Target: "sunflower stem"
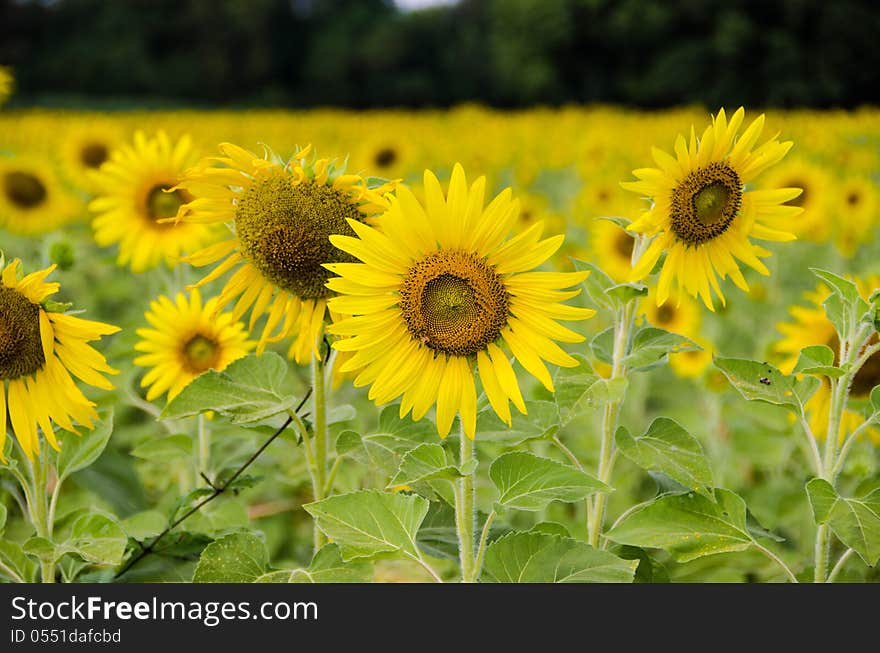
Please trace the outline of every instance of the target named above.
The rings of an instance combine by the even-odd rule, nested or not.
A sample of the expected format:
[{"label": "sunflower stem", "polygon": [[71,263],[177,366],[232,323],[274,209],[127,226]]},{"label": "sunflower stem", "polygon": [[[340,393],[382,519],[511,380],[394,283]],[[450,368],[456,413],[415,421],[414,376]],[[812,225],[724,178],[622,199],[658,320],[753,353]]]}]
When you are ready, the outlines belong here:
[{"label": "sunflower stem", "polygon": [[[314,432],[313,442],[314,446],[314,482],[313,489],[315,502],[326,497],[325,488],[328,471],[327,466],[327,455],[328,445],[325,367],[323,356],[313,356],[311,364],[312,382],[312,401],[313,405],[312,416]],[[316,553],[326,542],[326,538],[323,532],[315,526],[314,533],[314,548]]]},{"label": "sunflower stem", "polygon": [[[462,583],[473,583],[476,579],[475,552],[475,530],[476,518],[475,485],[475,469],[469,473],[462,475],[457,482],[455,494],[455,517],[459,546]],[[460,466],[464,470],[475,457],[474,441],[466,435],[462,424],[460,430]]]},{"label": "sunflower stem", "polygon": [[197,448],[197,453],[195,469],[195,486],[199,484],[201,479],[205,476],[212,478],[209,465],[210,459],[211,436],[206,417],[202,412],[197,416],[197,437],[198,441]]},{"label": "sunflower stem", "polygon": [[[610,484],[615,458],[614,437],[623,400],[622,396],[619,400],[606,403],[603,412],[600,451],[597,476],[603,483]],[[617,312],[615,317],[611,380],[625,377],[626,371],[624,360],[629,347],[631,333],[635,317],[635,302],[630,301]],[[594,548],[598,548],[607,504],[607,494],[601,493],[594,498],[592,505],[588,505],[588,541]]]},{"label": "sunflower stem", "polygon": [[[37,536],[51,540],[53,528],[49,521],[49,505],[47,493],[48,471],[48,456],[38,449],[36,463],[33,467],[33,493],[34,503],[31,507],[33,523]],[[42,583],[55,583],[55,563],[54,559],[41,558],[40,566],[41,574]]]}]

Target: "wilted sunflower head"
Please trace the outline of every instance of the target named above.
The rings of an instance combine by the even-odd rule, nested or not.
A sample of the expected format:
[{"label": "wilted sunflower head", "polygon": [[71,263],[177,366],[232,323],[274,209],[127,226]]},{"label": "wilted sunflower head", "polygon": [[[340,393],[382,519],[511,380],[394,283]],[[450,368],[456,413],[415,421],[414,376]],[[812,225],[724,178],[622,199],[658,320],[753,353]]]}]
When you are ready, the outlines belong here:
[{"label": "wilted sunflower head", "polygon": [[333,275],[323,264],[354,262],[354,257],[331,244],[330,235],[355,235],[350,223],[362,223],[388,206],[384,194],[393,188],[393,183],[345,173],[345,162],[315,157],[310,146],[298,151],[286,162],[267,149],[261,157],[230,143],[220,144],[221,156],[206,159],[188,172],[177,188],[191,193],[195,199],[179,208],[178,219],[185,223],[225,223],[234,227],[234,236],[187,259],[196,266],[227,259],[201,281],[200,286],[237,267],[220,294],[220,307],[239,297],[232,312],[236,320],[251,308],[250,329],[263,314],[269,315],[257,347],[260,352],[269,343],[293,336],[289,354],[302,364],[317,354],[317,344],[323,329],[327,298],[333,294],[325,284]]}]

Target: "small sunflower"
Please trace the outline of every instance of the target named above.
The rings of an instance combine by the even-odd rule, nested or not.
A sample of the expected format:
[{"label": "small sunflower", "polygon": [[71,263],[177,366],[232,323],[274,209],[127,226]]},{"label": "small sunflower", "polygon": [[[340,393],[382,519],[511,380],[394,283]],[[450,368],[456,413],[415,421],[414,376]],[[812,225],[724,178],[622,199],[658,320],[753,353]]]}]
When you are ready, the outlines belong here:
[{"label": "small sunflower", "polygon": [[195,153],[190,137],[184,136],[174,144],[162,130],[152,139],[140,131],[135,134],[133,145],[125,145],[114,151],[93,176],[100,195],[90,202],[89,209],[96,214],[92,224],[96,242],[103,247],[119,244],[118,265],[129,265],[133,271],[138,273],[157,266],[162,260],[170,267],[176,264],[183,253],[200,249],[214,239],[215,231],[206,225],[196,224],[177,225],[167,219],[176,217],[180,207],[193,198],[184,190],[175,188],[183,172],[194,162]]},{"label": "small sunflower", "polygon": [[331,243],[362,262],[329,264],[325,267],[341,276],[329,280],[327,286],[341,295],[329,300],[330,310],[346,316],[327,330],[342,337],[333,347],[354,354],[342,367],[342,372],[358,372],[354,386],[370,385],[369,398],[382,405],[402,395],[400,417],[412,412],[413,419],[420,420],[435,403],[437,407],[437,430],[444,438],[459,413],[466,436],[475,437],[477,396],[473,373],[477,372],[490,405],[504,422],[511,424],[510,401],[524,414],[526,409],[513,368],[502,346],[505,342],[513,356],[551,392],[555,389],[545,362],[568,367],[578,363],[553,341],[582,342],[584,338],[554,320],[581,320],[594,315],[594,311],[560,303],[579,294],[580,290],[562,290],[581,283],[587,276],[584,272],[561,273],[531,271],[560,249],[564,235],[541,239],[542,221],[507,239],[518,218],[519,204],[506,189],[484,208],[485,178],[479,178],[469,189],[462,167],[456,163],[445,198],[437,179],[429,170],[424,173],[425,208],[407,187],[400,187],[380,222],[381,230],[349,219],[357,237],[345,235],[330,236]]},{"label": "small sunflower", "polygon": [[117,123],[109,120],[90,120],[86,122],[76,122],[59,138],[58,156],[61,169],[65,177],[78,188],[91,194],[101,190],[94,174],[110,157],[111,153],[123,143],[123,132]]},{"label": "small sunflower", "polygon": [[641,308],[650,324],[668,331],[689,337],[695,336],[699,333],[701,318],[698,306],[689,296],[675,293],[663,303],[658,303],[656,295],[657,289],[652,287],[642,302]]},{"label": "small sunflower", "polygon": [[[297,152],[286,164],[269,153],[262,158],[231,143],[220,144],[223,156],[208,159],[188,172],[179,187],[197,198],[180,208],[179,218],[183,223],[198,224],[232,223],[235,235],[186,258],[193,265],[202,266],[226,259],[196,285],[201,286],[237,267],[220,294],[218,309],[239,297],[231,313],[236,320],[251,309],[249,330],[264,313],[269,314],[256,349],[261,353],[267,344],[293,335],[289,356],[305,364],[315,355],[323,331],[328,298],[334,293],[324,285],[332,273],[321,264],[354,261],[353,257],[333,246],[327,238],[334,234],[355,234],[349,222],[361,223],[387,206],[382,194],[393,187],[388,183],[371,189],[361,176],[346,173],[335,161],[313,158],[310,146]],[[209,167],[213,161],[226,167]]]},{"label": "small sunflower", "polygon": [[178,293],[174,301],[164,295],[151,302],[150,309],[145,315],[152,328],[141,328],[136,331],[142,340],[135,345],[135,350],[144,353],[133,361],[137,365],[151,368],[141,381],[141,387],[148,387],[147,400],[152,401],[166,392],[169,401],[179,394],[192,380],[208,370],[222,371],[232,362],[241,358],[254,348],[255,343],[249,339],[243,324],[235,321],[231,314],[218,312],[217,305],[218,299],[214,298],[203,304],[198,289],[192,289],[189,299],[182,293]]},{"label": "small sunflower", "polygon": [[30,236],[51,232],[74,217],[81,206],[62,186],[53,167],[46,160],[33,156],[18,156],[10,158],[0,157],[0,228],[16,234]]},{"label": "small sunflower", "polygon": [[784,204],[803,208],[803,213],[792,217],[793,219],[780,221],[781,228],[794,234],[798,237],[820,242],[826,241],[831,232],[832,223],[827,213],[828,199],[835,184],[827,170],[821,166],[799,157],[795,157],[784,161],[762,176],[761,188],[767,189],[793,187],[802,189],[801,194],[789,200]]},{"label": "small sunflower", "polygon": [[87,384],[106,390],[114,388],[103,375],[117,373],[88,342],[120,331],[117,327],[60,313],[48,298],[59,290],[59,283],[44,281],[56,266],[19,278],[20,259],[15,259],[6,266],[0,256],[0,413],[0,458],[5,462],[2,453],[7,431],[7,414],[14,434],[25,454],[31,459],[40,455],[38,428],[54,449],[60,449],[52,427],[53,422],[66,431],[75,432],[74,422],[92,429],[97,416],[95,404],[87,399],[73,381],[71,374]]},{"label": "small sunflower", "polygon": [[597,218],[590,222],[590,248],[592,258],[603,271],[616,281],[625,282],[630,276],[632,272],[632,258],[635,242],[633,235],[624,228],[607,219]]},{"label": "small sunflower", "polygon": [[730,277],[737,286],[747,292],[748,286],[740,270],[737,259],[764,275],[770,273],[759,258],[771,255],[769,251],[752,243],[750,238],[777,241],[793,240],[795,235],[769,227],[766,223],[789,218],[802,212],[802,208],[783,204],[799,196],[801,189],[745,190],[745,186],[762,172],[783,158],[792,145],[790,141],[780,143],[775,137],[753,149],[763,128],[764,116],[760,116],[737,138],[745,111],[740,107],[728,122],[723,108],[698,140],[692,127],[689,142],[680,134],[675,143],[675,157],[654,147],[653,154],[659,168],[643,168],[632,171],[638,181],[622,183],[624,188],[651,197],[654,205],[627,227],[634,232],[654,238],[634,268],[631,279],[637,280],[647,276],[665,251],[666,257],[659,275],[657,301],[662,304],[669,297],[673,279],[688,295],[699,296],[710,310],[714,310],[712,292],[725,302],[717,277]]},{"label": "small sunflower", "polygon": [[835,240],[842,253],[847,256],[852,256],[859,246],[873,240],[873,230],[877,217],[878,206],[876,185],[868,178],[860,176],[851,176],[840,182],[837,188],[831,210],[837,226]]},{"label": "small sunflower", "polygon": [[[785,337],[775,345],[775,350],[784,357],[779,366],[783,372],[791,373],[803,348],[814,345],[827,345],[834,353],[836,362],[839,355],[840,344],[835,328],[826,315],[823,303],[832,292],[823,284],[819,284],[815,290],[803,293],[808,305],[790,307],[789,312],[794,321],[778,323],[777,328]],[[830,384],[823,376],[822,384],[805,406],[812,430],[818,439],[824,439],[830,408]],[[880,385],[880,352],[870,358],[854,377],[850,390],[850,396],[857,400],[866,400],[875,386]],[[841,438],[851,431],[863,421],[862,415],[848,409],[844,414],[841,427]],[[865,279],[854,279],[862,295],[866,300],[874,289],[880,287],[880,276],[873,275]],[[880,430],[870,429],[869,435],[875,442],[880,443]]]}]

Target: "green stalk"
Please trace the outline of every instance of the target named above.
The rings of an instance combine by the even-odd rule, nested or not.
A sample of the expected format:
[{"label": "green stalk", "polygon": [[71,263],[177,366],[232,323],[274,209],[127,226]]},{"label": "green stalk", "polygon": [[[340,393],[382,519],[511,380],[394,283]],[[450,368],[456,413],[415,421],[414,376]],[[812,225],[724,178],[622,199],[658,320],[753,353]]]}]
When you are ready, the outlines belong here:
[{"label": "green stalk", "polygon": [[[315,502],[325,498],[325,488],[327,480],[327,461],[328,441],[325,369],[323,358],[313,357],[311,365],[312,381],[312,417],[314,432],[314,451],[313,464],[314,468],[313,481],[313,491]],[[322,531],[316,527],[314,531],[314,543],[315,551],[319,550],[326,542],[326,538]]]},{"label": "green stalk", "polygon": [[[623,399],[606,404],[603,411],[600,452],[597,476],[603,483],[610,484],[615,459],[614,444],[614,434],[616,430]],[[615,317],[611,380],[626,376],[624,361],[629,345],[630,336],[635,316],[635,302],[628,302]],[[592,507],[588,506],[588,541],[594,548],[598,548],[607,504],[607,494],[601,492],[593,500]]]},{"label": "green stalk", "polygon": [[[47,456],[41,451],[37,452],[38,459],[33,467],[33,485],[32,490],[33,502],[30,508],[33,523],[37,536],[51,540],[53,527],[49,520],[49,504],[46,489],[48,478],[48,463]],[[41,579],[43,583],[55,583],[55,564],[54,560],[41,559],[40,567],[41,573]]]},{"label": "green stalk", "polygon": [[207,424],[207,420],[204,414],[200,413],[197,418],[197,437],[198,441],[197,446],[196,466],[195,473],[195,481],[196,487],[201,481],[201,475],[203,474],[210,478],[212,477],[209,466],[211,435]]},{"label": "green stalk", "polygon": [[[475,498],[475,470],[470,473],[462,476],[457,482],[455,490],[455,519],[459,545],[462,582],[467,583],[473,583],[476,579],[475,548],[476,503]],[[460,430],[460,466],[464,469],[475,456],[474,442],[466,435],[462,426]]]}]

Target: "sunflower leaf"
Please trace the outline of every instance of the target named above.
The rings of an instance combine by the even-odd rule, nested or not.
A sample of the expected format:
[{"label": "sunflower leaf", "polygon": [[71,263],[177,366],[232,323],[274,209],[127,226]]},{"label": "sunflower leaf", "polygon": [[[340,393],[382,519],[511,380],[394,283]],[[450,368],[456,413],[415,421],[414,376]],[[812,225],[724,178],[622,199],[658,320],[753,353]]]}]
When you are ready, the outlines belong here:
[{"label": "sunflower leaf", "polygon": [[268,572],[258,577],[254,582],[263,583],[362,583],[371,582],[373,575],[372,564],[368,561],[360,560],[349,562],[343,560],[336,544],[331,543],[324,546],[315,554],[308,568],[278,570]]},{"label": "sunflower leaf", "polygon": [[607,533],[607,537],[616,543],[645,548],[660,548],[666,550],[679,562],[687,562],[703,556],[725,552],[742,551],[752,546],[754,541],[747,525],[747,513],[745,503],[739,496],[728,490],[715,488],[716,502],[698,493],[664,495],[646,505],[631,512]]},{"label": "sunflower leaf", "polygon": [[589,362],[581,355],[575,353],[573,357],[581,363],[577,367],[559,368],[555,378],[556,391],[554,395],[561,427],[565,426],[577,417],[599,408],[612,401],[619,401],[624,395],[627,385],[627,377],[619,377],[615,379],[606,379],[593,372]]},{"label": "sunflower leaf", "polygon": [[699,350],[702,349],[686,337],[655,327],[648,326],[641,329],[634,335],[631,351],[624,359],[624,363],[630,370],[646,369],[663,362],[668,354]]},{"label": "sunflower leaf", "polygon": [[211,370],[195,379],[165,407],[160,418],[182,418],[210,411],[214,411],[230,418],[233,423],[245,426],[252,425],[292,409],[299,401],[290,391],[291,383],[286,382],[289,372],[288,363],[280,356],[271,351],[260,356],[250,355],[234,362],[221,372]]},{"label": "sunflower leaf", "polygon": [[625,456],[647,471],[662,472],[685,487],[704,495],[711,499],[714,497],[712,472],[699,441],[672,419],[661,417],[654,420],[643,435],[634,438],[626,429],[619,428],[615,437],[615,442]]},{"label": "sunflower leaf", "polygon": [[617,284],[603,271],[597,266],[588,262],[572,258],[572,263],[576,271],[590,271],[590,274],[583,283],[584,289],[592,304],[601,308],[608,310],[614,310],[618,305],[618,300],[606,292]]},{"label": "sunflower leaf", "polygon": [[789,407],[799,412],[803,411],[801,393],[796,392],[792,377],[785,375],[778,369],[770,364],[746,359],[726,358],[715,358],[714,363],[725,375],[731,383],[745,399],[752,400]]},{"label": "sunflower leaf", "polygon": [[567,502],[579,501],[592,494],[612,491],[611,487],[586,473],[574,467],[546,458],[539,457],[526,452],[510,452],[498,457],[490,466],[489,475],[500,494],[498,503],[506,507],[535,511],[543,509],[552,501],[557,500]]},{"label": "sunflower leaf", "polygon": [[880,559],[880,488],[875,489],[862,498],[845,498],[840,496],[827,480],[815,478],[807,483],[806,488],[816,524],[827,524],[839,539],[858,554],[868,566],[874,567]]},{"label": "sunflower leaf", "polygon": [[830,287],[833,293],[823,303],[828,318],[834,325],[841,340],[849,340],[859,323],[863,318],[873,323],[873,314],[869,312],[869,305],[860,295],[858,288],[854,282],[827,271],[816,268],[810,268],[814,275]]},{"label": "sunflower leaf", "polygon": [[89,466],[97,460],[106,448],[113,430],[113,411],[109,410],[93,430],[87,430],[81,435],[76,433],[62,432],[60,444],[61,449],[58,455],[56,466],[59,481],[64,480],[72,474]]},{"label": "sunflower leaf", "polygon": [[553,534],[533,531],[526,532],[512,532],[499,538],[487,547],[485,558],[484,576],[489,582],[512,583],[627,583],[632,582],[638,561],[621,559],[611,553],[598,550],[583,542]]},{"label": "sunflower leaf", "polygon": [[429,501],[417,495],[395,494],[369,490],[364,490],[334,496],[304,505],[305,510],[315,519],[317,527],[339,546],[341,557],[346,561],[358,558],[370,558],[378,555],[401,554],[414,559],[419,557],[416,535],[429,507]]},{"label": "sunflower leaf", "polygon": [[798,360],[792,373],[796,374],[800,373],[809,374],[822,375],[836,378],[845,374],[843,370],[834,366],[835,354],[831,348],[825,345],[813,345],[803,348],[801,351]]},{"label": "sunflower leaf", "polygon": [[412,486],[418,483],[434,480],[452,480],[461,477],[461,473],[455,465],[450,463],[445,449],[439,444],[426,443],[420,445],[404,454],[397,472],[389,483],[388,487]]},{"label": "sunflower leaf", "polygon": [[646,296],[648,292],[647,286],[641,283],[621,283],[613,286],[606,290],[606,294],[616,299],[625,304],[635,299]]},{"label": "sunflower leaf", "polygon": [[251,583],[257,581],[268,570],[268,550],[263,540],[253,534],[244,532],[235,532],[222,537],[207,546],[202,552],[193,577],[194,583]]}]

